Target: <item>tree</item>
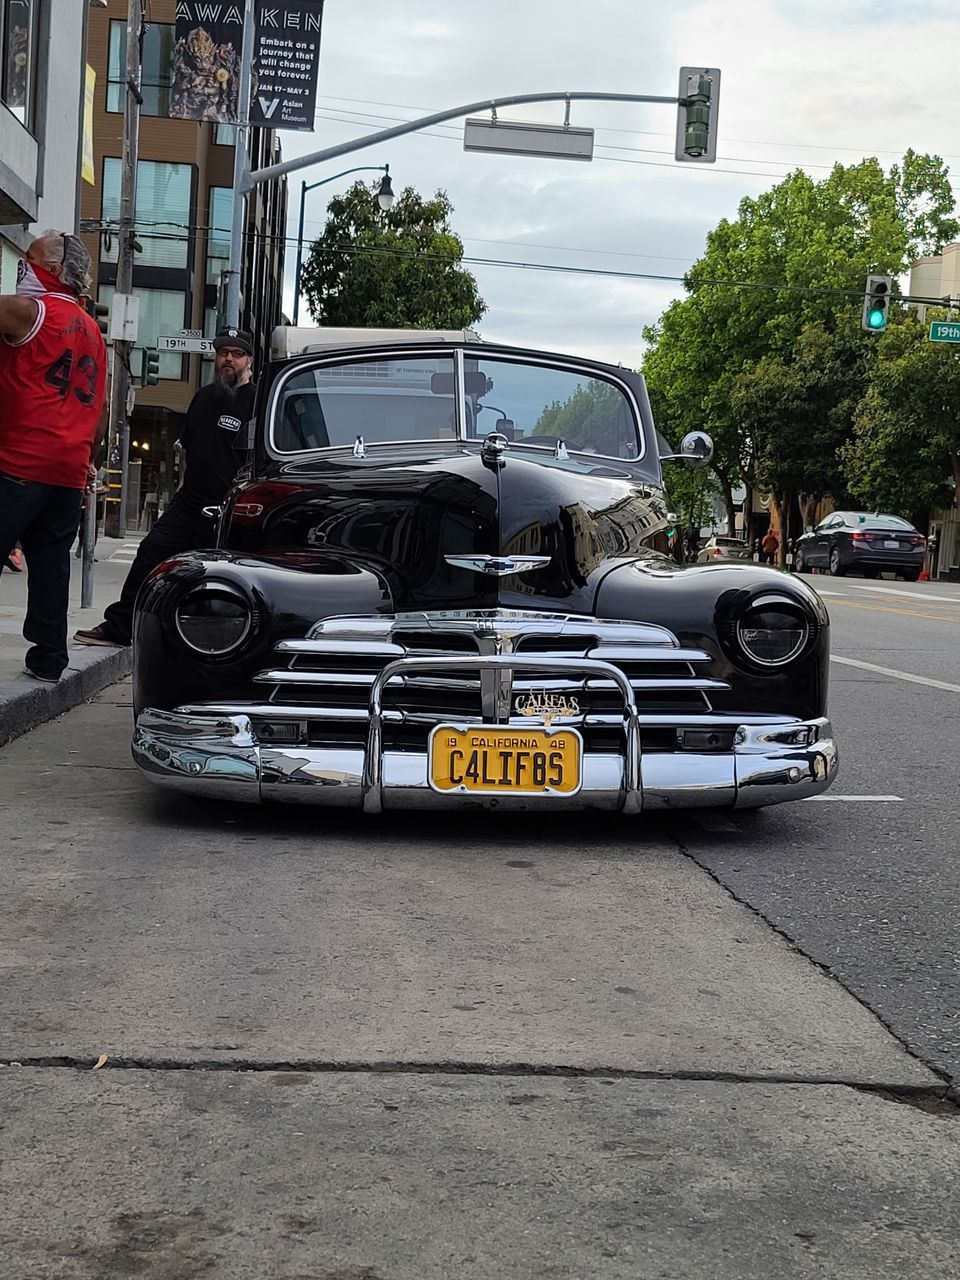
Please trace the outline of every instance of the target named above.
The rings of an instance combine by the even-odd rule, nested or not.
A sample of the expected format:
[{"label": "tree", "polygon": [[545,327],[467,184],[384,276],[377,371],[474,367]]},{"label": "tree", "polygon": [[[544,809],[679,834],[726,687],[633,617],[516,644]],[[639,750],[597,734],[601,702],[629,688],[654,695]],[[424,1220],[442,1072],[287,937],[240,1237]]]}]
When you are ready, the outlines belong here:
[{"label": "tree", "polygon": [[930,342],[924,325],[913,314],[901,317],[881,336],[866,393],[856,410],[853,436],[841,452],[849,489],[870,508],[910,516],[938,505],[960,504],[960,360],[951,345]]},{"label": "tree", "polygon": [[[708,236],[706,252],[686,276],[690,296],[671,305],[655,326],[644,331],[649,347],[643,365],[655,414],[663,427],[677,438],[692,429],[705,429],[715,438],[715,468],[727,506],[732,533],[732,486],[739,480],[751,488],[759,483],[761,460],[771,458],[771,443],[763,433],[777,428],[780,417],[769,412],[772,381],[804,354],[804,334],[818,330],[830,336],[849,324],[850,296],[862,293],[864,280],[871,271],[900,275],[918,251],[937,251],[960,230],[952,213],[953,201],[943,160],[910,152],[886,174],[875,158],[850,167],[838,165],[820,182],[797,170],[762,196],[741,201],[736,221],[723,220]],[[754,391],[763,384],[762,403],[748,427],[741,416],[747,405],[743,380],[763,360]],[[850,400],[841,382],[832,382],[838,398],[828,410],[834,418]],[[870,359],[872,337],[857,333],[851,339]],[[819,446],[809,449],[804,465],[816,471],[821,455]],[[795,398],[797,389],[787,386],[782,394]],[[817,487],[804,480],[797,493]]]},{"label": "tree", "polygon": [[455,329],[468,327],[480,319],[486,309],[472,274],[462,267],[463,244],[448,225],[453,206],[442,190],[427,201],[408,186],[386,213],[379,209],[373,189],[358,181],[345,193],[330,201],[324,233],[311,245],[302,273],[303,290],[314,321],[324,326]]}]

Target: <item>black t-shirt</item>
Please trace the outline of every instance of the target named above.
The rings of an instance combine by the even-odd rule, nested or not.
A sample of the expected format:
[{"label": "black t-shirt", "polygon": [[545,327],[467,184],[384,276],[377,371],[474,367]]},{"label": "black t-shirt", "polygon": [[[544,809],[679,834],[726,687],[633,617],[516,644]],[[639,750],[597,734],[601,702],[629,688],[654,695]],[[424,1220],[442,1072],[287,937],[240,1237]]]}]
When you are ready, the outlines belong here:
[{"label": "black t-shirt", "polygon": [[253,412],[255,385],[251,382],[238,388],[233,401],[225,399],[214,385],[203,387],[194,396],[188,409],[180,440],[186,452],[186,475],[177,496],[179,502],[197,509],[220,504],[247,455],[247,424]]}]

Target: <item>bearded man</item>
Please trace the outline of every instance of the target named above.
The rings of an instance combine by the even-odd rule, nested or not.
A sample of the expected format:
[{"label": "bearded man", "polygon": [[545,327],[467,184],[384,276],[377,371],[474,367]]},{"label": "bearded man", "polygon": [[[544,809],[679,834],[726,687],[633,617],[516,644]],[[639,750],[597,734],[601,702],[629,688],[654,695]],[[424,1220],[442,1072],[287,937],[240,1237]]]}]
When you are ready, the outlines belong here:
[{"label": "bearded man", "polygon": [[229,328],[220,331],[213,343],[216,352],[213,383],[197,391],[187,411],[180,441],[186,459],[181,487],[151,531],[140,544],[118,600],[105,610],[104,621],[91,629],[76,631],[74,640],[80,644],[122,647],[131,645],[134,608],[139,588],[156,566],[183,552],[214,545],[216,513],[246,456],[246,424],[253,412],[255,389],[252,378],[253,339],[248,331]]}]

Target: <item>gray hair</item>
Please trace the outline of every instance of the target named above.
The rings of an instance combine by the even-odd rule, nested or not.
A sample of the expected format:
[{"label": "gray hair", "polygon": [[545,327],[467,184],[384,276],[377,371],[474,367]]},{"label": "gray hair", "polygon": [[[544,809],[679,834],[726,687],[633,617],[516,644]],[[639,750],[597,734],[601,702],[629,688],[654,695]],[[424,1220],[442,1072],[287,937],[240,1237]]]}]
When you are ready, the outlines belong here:
[{"label": "gray hair", "polygon": [[61,282],[78,296],[90,294],[91,286],[91,260],[88,252],[80,239],[76,235],[55,230],[49,230],[43,233],[45,262],[52,264],[62,264]]}]

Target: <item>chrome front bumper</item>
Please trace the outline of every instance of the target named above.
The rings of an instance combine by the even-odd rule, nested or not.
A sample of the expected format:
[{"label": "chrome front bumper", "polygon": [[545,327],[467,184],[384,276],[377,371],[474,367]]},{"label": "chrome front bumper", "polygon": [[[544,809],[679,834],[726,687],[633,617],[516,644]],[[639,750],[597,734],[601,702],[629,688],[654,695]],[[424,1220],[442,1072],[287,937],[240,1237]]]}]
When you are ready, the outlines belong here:
[{"label": "chrome front bumper", "polygon": [[[132,746],[134,760],[154,782],[198,795],[255,802],[265,800],[355,807],[369,813],[402,808],[483,808],[561,810],[596,808],[634,813],[641,810],[698,807],[758,807],[819,794],[833,783],[839,762],[830,722],[823,718],[803,720],[763,715],[681,716],[682,727],[734,729],[732,751],[640,752],[641,727],[667,719],[638,714],[629,682],[615,666],[592,659],[527,657],[513,655],[444,658],[445,667],[545,668],[582,669],[615,682],[624,700],[622,753],[584,753],[581,790],[574,796],[488,796],[436,793],[427,782],[427,752],[384,750],[383,744],[382,694],[387,682],[401,671],[437,665],[435,659],[404,658],[388,665],[372,685],[366,747],[278,746],[257,741],[250,718],[238,710],[227,714],[203,714],[203,708],[182,708],[168,712],[146,708],[137,719]],[[525,719],[517,727],[532,728],[536,722]]]}]

